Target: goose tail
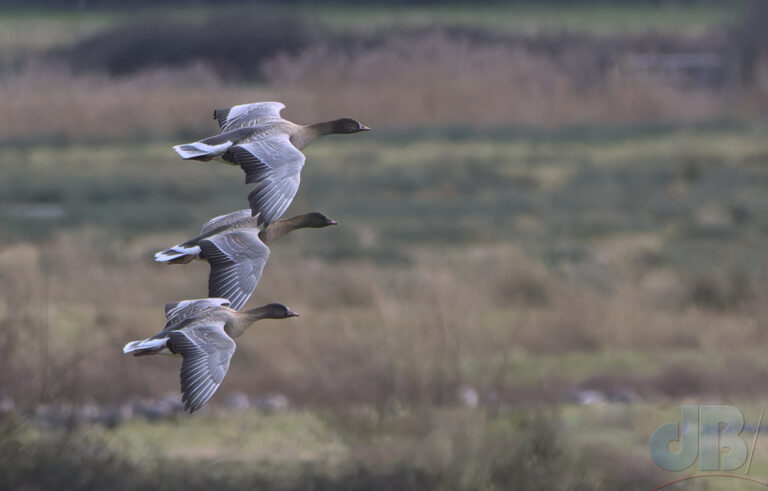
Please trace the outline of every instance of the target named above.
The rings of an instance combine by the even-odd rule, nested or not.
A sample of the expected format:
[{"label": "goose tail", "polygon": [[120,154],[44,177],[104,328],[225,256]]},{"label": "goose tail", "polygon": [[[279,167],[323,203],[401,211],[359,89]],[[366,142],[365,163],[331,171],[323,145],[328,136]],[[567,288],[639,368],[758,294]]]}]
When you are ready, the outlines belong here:
[{"label": "goose tail", "polygon": [[207,161],[221,155],[232,145],[231,140],[217,145],[211,145],[201,142],[196,142],[187,144],[177,145],[172,148],[185,160],[194,160]]},{"label": "goose tail", "polygon": [[141,356],[157,354],[167,350],[170,355],[170,352],[167,348],[168,337],[149,339],[129,342],[124,346],[123,351],[124,354],[132,353],[135,356]]},{"label": "goose tail", "polygon": [[155,261],[160,262],[164,262],[168,264],[185,264],[191,262],[201,251],[199,246],[186,247],[180,244],[164,251],[158,252],[155,255]]}]

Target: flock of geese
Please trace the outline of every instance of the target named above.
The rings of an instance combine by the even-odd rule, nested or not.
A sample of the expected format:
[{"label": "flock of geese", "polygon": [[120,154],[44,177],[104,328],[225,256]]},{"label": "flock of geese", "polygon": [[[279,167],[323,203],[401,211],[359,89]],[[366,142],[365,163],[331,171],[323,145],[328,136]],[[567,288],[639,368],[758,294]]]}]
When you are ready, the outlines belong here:
[{"label": "flock of geese", "polygon": [[192,143],[172,147],[184,160],[217,161],[240,166],[245,173],[245,182],[256,184],[248,196],[250,208],[215,217],[203,225],[199,235],[155,255],[155,260],[169,264],[186,264],[195,259],[206,260],[210,266],[207,298],[170,303],[165,306],[166,322],[162,330],[150,338],[126,344],[122,352],[139,356],[159,354],[182,355],[181,392],[185,410],[191,413],[203,407],[216,391],[225,377],[236,346],[234,340],[256,321],[263,319],[281,319],[300,315],[282,304],[274,303],[240,312],[257,286],[270,252],[269,246],[288,233],[298,228],[321,228],[338,223],[317,212],[281,219],[297,192],[305,157],[301,150],[319,137],[331,134],[350,134],[370,129],[353,119],[345,118],[304,126],[283,119],[279,113],[285,106],[278,102],[261,102],[214,110],[214,117],[220,126],[220,134]]}]

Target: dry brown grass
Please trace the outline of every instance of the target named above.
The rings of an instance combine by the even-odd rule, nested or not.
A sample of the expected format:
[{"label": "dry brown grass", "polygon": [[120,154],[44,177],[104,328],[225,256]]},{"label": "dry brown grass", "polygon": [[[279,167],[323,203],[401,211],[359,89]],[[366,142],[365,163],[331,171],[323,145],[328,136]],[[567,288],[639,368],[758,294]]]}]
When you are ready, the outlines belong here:
[{"label": "dry brown grass", "polygon": [[[563,381],[578,382],[595,371],[588,365],[567,374],[568,356],[585,352],[599,361],[603,353],[614,353],[622,367],[621,353],[644,353],[651,366],[637,367],[629,379],[648,394],[665,394],[670,376],[656,375],[679,352],[737,352],[740,348],[765,342],[759,326],[766,321],[758,307],[718,313],[668,301],[681,288],[678,281],[663,283],[666,295],[661,295],[659,283],[617,278],[609,291],[597,290],[578,278],[549,272],[508,246],[439,253],[413,250],[410,266],[385,266],[359,261],[331,262],[275,252],[251,304],[281,301],[303,314],[300,319],[262,322],[243,336],[221,394],[237,390],[255,394],[279,391],[302,404],[341,406],[359,402],[382,407],[403,404],[455,404],[460,386],[477,386],[482,395],[519,393],[535,399],[557,397]],[[177,392],[178,362],[170,359],[138,359],[123,356],[119,350],[126,341],[154,334],[163,323],[162,305],[167,301],[203,296],[206,265],[171,267],[151,263],[151,253],[173,238],[153,237],[126,243],[110,243],[97,234],[65,235],[39,246],[18,245],[0,253],[0,273],[5,285],[0,304],[3,396],[29,402],[58,398],[112,400]],[[554,384],[542,394],[536,384],[544,379]]]},{"label": "dry brown grass", "polygon": [[373,124],[388,125],[528,125],[550,127],[590,123],[690,122],[712,119],[756,115],[751,106],[757,94],[724,94],[701,90],[683,89],[637,74],[633,76],[616,72],[596,73],[591,58],[575,49],[563,60],[540,56],[522,49],[503,46],[482,46],[436,34],[414,43],[412,38],[395,39],[378,48],[351,54],[319,49],[296,56],[279,57],[269,64],[267,72],[272,75],[273,85],[281,99],[295,101],[316,117],[334,111],[363,113]]},{"label": "dry brown grass", "polygon": [[559,59],[500,44],[479,44],[437,33],[419,38],[396,37],[375,48],[347,51],[325,47],[313,48],[295,56],[278,55],[263,66],[270,79],[269,86],[237,85],[226,83],[210,68],[200,64],[181,69],[162,68],[123,78],[94,75],[73,75],[68,69],[46,63],[31,63],[18,73],[9,72],[0,77],[0,95],[6,103],[4,123],[0,123],[0,140],[52,138],[85,139],[111,139],[209,133],[216,127],[207,119],[212,107],[259,100],[281,100],[287,104],[286,117],[305,123],[341,115],[352,115],[376,127],[397,126],[464,125],[470,126],[517,125],[556,127],[565,125],[694,122],[716,119],[753,118],[765,112],[766,68],[759,68],[756,86],[748,90],[709,90],[678,87],[671,82],[611,69],[599,71],[592,56],[575,48]]},{"label": "dry brown grass", "polygon": [[0,77],[0,91],[6,101],[7,117],[0,125],[0,138],[7,140],[17,139],[35,141],[56,138],[87,140],[151,137],[184,131],[193,131],[204,134],[216,128],[211,116],[214,106],[230,104],[234,101],[268,100],[268,92],[257,88],[224,87],[212,71],[200,65],[178,70],[162,69],[152,70],[131,78],[118,79],[97,75],[76,75],[62,66],[31,64],[19,73]]}]

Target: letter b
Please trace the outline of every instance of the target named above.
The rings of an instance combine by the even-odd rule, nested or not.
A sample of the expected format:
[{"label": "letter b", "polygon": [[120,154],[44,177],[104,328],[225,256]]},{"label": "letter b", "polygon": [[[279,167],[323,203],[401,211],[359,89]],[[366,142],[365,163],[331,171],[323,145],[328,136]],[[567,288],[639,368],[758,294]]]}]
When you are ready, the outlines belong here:
[{"label": "letter b", "polygon": [[[701,471],[735,470],[745,463],[747,456],[747,446],[743,439],[738,436],[744,427],[744,417],[739,409],[729,406],[700,406],[701,419],[700,440],[701,452],[699,466]],[[721,454],[721,448],[727,448],[731,451]]]}]

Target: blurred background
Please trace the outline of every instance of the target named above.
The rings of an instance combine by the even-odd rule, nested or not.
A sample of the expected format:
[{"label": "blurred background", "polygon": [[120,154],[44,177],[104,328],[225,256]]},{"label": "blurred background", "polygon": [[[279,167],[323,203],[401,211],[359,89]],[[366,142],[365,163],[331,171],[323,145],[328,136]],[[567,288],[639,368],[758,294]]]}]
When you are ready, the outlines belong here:
[{"label": "blurred background", "polygon": [[[0,453],[0,487],[8,489],[537,489],[646,489],[679,476],[655,467],[647,443],[657,426],[680,418],[680,404],[736,405],[755,426],[768,391],[768,284],[765,249],[768,227],[768,1],[661,1],[367,2],[21,0],[0,2]],[[300,319],[259,322],[240,339],[227,379],[205,409],[191,416],[179,411],[179,359],[122,356],[124,343],[154,334],[163,326],[165,302],[206,296],[207,264],[168,267],[153,262],[153,253],[193,236],[213,216],[248,207],[242,173],[233,167],[180,160],[170,146],[215,134],[214,108],[272,99],[287,104],[282,116],[301,124],[352,116],[375,131],[323,139],[307,149],[301,189],[287,216],[318,210],[341,222],[337,228],[298,231],[277,244],[249,306],[278,301],[301,313]],[[758,442],[750,476],[768,478],[768,445]],[[709,480],[695,489],[719,489]]]}]

